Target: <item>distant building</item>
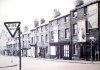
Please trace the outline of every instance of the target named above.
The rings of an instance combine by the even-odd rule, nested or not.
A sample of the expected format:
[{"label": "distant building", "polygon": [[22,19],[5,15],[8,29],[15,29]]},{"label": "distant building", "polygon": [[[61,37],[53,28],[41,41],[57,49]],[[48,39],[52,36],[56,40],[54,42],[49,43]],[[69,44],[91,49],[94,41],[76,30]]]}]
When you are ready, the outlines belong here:
[{"label": "distant building", "polygon": [[6,54],[6,48],[7,38],[7,34],[3,29],[0,34],[0,50],[1,54]]},{"label": "distant building", "polygon": [[21,42],[22,52],[22,56],[27,56],[25,57],[30,56],[31,56],[31,52],[30,48],[31,50],[30,45],[30,33],[31,35],[30,31],[25,31],[27,32],[23,32],[21,36]]},{"label": "distant building", "polygon": [[12,56],[18,56],[19,46],[18,33],[18,31],[13,39],[8,33],[6,45],[7,50],[6,48],[7,54],[7,55]]},{"label": "distant building", "polygon": [[36,57],[37,53],[37,50],[36,52],[37,49],[37,44],[36,46],[37,42],[36,38],[37,40],[36,36],[37,32],[36,34],[36,29],[35,28],[30,30],[31,31],[30,40],[30,45],[31,49],[32,57]]},{"label": "distant building", "polygon": [[45,57],[47,56],[49,47],[49,30],[48,23],[43,23],[45,24],[42,24],[36,28],[36,32],[37,32],[36,36],[37,42],[37,48],[38,52],[37,50],[38,56],[46,58]]}]

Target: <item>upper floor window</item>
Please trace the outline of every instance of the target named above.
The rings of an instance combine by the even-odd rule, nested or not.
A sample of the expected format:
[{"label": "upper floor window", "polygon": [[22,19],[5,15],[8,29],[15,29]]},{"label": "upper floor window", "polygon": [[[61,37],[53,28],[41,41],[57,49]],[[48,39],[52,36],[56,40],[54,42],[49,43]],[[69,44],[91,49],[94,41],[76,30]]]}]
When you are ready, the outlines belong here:
[{"label": "upper floor window", "polygon": [[24,40],[23,42],[23,47],[24,45]]},{"label": "upper floor window", "polygon": [[60,30],[58,30],[58,40],[60,37]]},{"label": "upper floor window", "polygon": [[51,31],[51,39],[54,39],[54,33],[55,32]]},{"label": "upper floor window", "polygon": [[51,27],[53,27],[53,22],[51,22]]},{"label": "upper floor window", "polygon": [[69,28],[65,29],[65,38],[69,38],[69,29],[67,29]]},{"label": "upper floor window", "polygon": [[39,29],[40,28],[37,28],[37,33]]},{"label": "upper floor window", "polygon": [[49,34],[46,34],[45,36],[45,40],[47,43],[48,35]]},{"label": "upper floor window", "polygon": [[39,42],[39,36],[37,36],[37,42]]},{"label": "upper floor window", "polygon": [[48,28],[48,25],[45,25],[45,30],[49,29]]},{"label": "upper floor window", "polygon": [[34,33],[35,35],[35,30]]},{"label": "upper floor window", "polygon": [[74,24],[73,25],[73,34],[77,34],[77,23],[76,23]]},{"label": "upper floor window", "polygon": [[43,30],[43,26],[41,26],[41,33]]},{"label": "upper floor window", "polygon": [[28,33],[28,37],[29,39],[29,35]]},{"label": "upper floor window", "polygon": [[32,44],[33,42],[33,37],[31,38],[32,40]]},{"label": "upper floor window", "polygon": [[67,17],[69,16],[65,17],[65,22],[69,22],[69,17]]},{"label": "upper floor window", "polygon": [[43,42],[43,35],[41,35],[41,42]]},{"label": "upper floor window", "polygon": [[23,37],[24,39],[24,34]]},{"label": "upper floor window", "polygon": [[73,17],[77,17],[77,11],[74,11],[73,13]]},{"label": "upper floor window", "polygon": [[87,15],[87,7],[84,7],[84,14]]},{"label": "upper floor window", "polygon": [[34,42],[32,43],[35,43],[35,36],[33,39]]}]

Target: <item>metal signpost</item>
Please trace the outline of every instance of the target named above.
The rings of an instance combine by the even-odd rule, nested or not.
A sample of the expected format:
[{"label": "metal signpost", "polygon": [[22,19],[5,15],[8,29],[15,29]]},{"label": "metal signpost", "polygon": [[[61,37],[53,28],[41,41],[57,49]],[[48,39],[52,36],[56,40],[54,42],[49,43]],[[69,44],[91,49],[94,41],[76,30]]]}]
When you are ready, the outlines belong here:
[{"label": "metal signpost", "polygon": [[21,47],[20,34],[20,27],[19,27],[21,23],[22,22],[4,22],[4,24],[11,36],[11,38],[12,36],[13,38],[18,30],[19,36],[19,53],[18,51],[19,59],[19,70],[21,70]]}]

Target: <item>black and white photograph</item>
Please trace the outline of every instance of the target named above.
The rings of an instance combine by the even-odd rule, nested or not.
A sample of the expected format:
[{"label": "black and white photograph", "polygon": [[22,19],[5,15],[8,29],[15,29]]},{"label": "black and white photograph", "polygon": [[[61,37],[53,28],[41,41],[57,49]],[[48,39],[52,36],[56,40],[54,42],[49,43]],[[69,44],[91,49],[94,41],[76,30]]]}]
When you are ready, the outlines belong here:
[{"label": "black and white photograph", "polygon": [[0,70],[100,70],[100,12],[100,0],[0,0]]}]

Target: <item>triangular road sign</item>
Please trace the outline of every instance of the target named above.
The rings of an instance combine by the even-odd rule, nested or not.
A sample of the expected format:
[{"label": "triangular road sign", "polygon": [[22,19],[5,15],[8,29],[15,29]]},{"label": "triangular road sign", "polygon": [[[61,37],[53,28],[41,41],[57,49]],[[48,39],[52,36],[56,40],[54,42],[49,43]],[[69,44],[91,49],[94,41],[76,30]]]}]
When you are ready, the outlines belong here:
[{"label": "triangular road sign", "polygon": [[17,31],[18,30],[21,23],[19,22],[4,22],[4,24],[11,36],[12,37],[14,37]]}]

